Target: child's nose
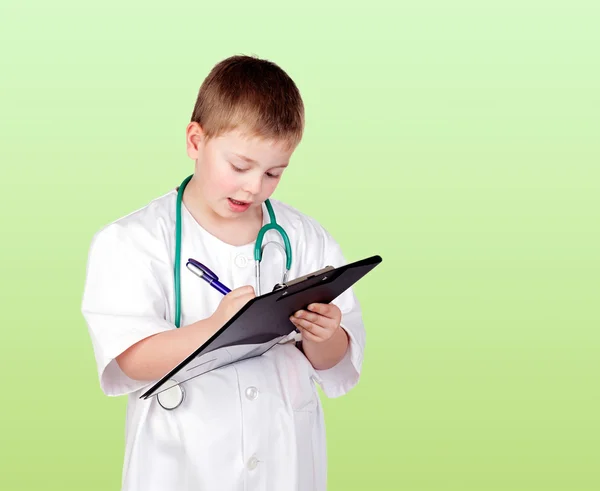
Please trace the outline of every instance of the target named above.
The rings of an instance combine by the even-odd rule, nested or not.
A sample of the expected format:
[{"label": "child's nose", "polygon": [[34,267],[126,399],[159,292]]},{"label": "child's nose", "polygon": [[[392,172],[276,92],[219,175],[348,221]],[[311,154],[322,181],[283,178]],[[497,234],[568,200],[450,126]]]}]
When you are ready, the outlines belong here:
[{"label": "child's nose", "polygon": [[245,188],[244,190],[254,195],[258,195],[259,194],[261,190],[262,180],[261,178],[254,177],[249,179],[246,182]]}]

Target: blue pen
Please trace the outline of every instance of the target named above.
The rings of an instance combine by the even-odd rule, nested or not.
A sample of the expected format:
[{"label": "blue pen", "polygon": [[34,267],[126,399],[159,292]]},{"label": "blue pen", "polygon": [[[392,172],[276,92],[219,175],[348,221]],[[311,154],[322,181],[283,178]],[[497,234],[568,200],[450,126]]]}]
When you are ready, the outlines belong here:
[{"label": "blue pen", "polygon": [[193,273],[202,279],[208,282],[211,286],[224,295],[225,295],[231,291],[230,289],[218,281],[218,277],[208,268],[194,259],[189,257],[186,267]]}]

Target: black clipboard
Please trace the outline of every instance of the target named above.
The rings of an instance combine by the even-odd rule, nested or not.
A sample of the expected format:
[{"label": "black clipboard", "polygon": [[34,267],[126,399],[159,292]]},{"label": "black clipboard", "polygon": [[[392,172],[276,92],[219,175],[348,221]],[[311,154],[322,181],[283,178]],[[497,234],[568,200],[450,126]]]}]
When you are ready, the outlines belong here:
[{"label": "black clipboard", "polygon": [[208,340],[139,397],[148,399],[173,386],[173,380],[178,385],[210,371],[244,359],[260,356],[296,330],[289,317],[298,310],[305,309],[310,303],[330,303],[379,264],[383,259],[377,255],[335,268],[330,266],[282,285],[276,285],[273,291],[254,298],[247,303],[220,329]]}]

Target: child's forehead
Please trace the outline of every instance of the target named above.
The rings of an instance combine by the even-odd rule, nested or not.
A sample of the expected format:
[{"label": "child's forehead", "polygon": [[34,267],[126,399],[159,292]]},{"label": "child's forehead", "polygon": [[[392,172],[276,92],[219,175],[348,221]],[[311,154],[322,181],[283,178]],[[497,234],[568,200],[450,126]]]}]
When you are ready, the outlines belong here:
[{"label": "child's forehead", "polygon": [[225,132],[217,138],[220,147],[234,153],[248,151],[276,153],[287,154],[293,151],[289,140],[284,138],[268,138],[244,129],[234,129]]}]

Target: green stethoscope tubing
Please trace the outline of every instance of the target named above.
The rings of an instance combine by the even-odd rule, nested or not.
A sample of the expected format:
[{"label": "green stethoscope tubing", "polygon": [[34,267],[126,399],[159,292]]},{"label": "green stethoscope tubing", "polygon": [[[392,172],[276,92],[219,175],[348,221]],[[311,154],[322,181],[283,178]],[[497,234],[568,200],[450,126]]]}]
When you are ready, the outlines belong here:
[{"label": "green stethoscope tubing", "polygon": [[[181,315],[181,282],[180,275],[182,222],[181,215],[183,194],[185,188],[193,176],[192,174],[184,179],[179,187],[178,192],[176,206],[175,249],[174,274],[175,314],[175,324],[177,328],[180,327]],[[258,288],[260,281],[260,268],[259,264],[262,259],[263,252],[262,243],[265,233],[271,230],[277,231],[282,237],[284,244],[286,260],[286,272],[284,276],[284,282],[286,279],[285,275],[290,271],[292,260],[292,251],[290,241],[288,236],[284,229],[276,222],[276,218],[270,201],[267,199],[265,203],[270,219],[270,223],[265,225],[260,229],[255,243],[254,252],[254,257],[256,265],[256,279]]]}]

